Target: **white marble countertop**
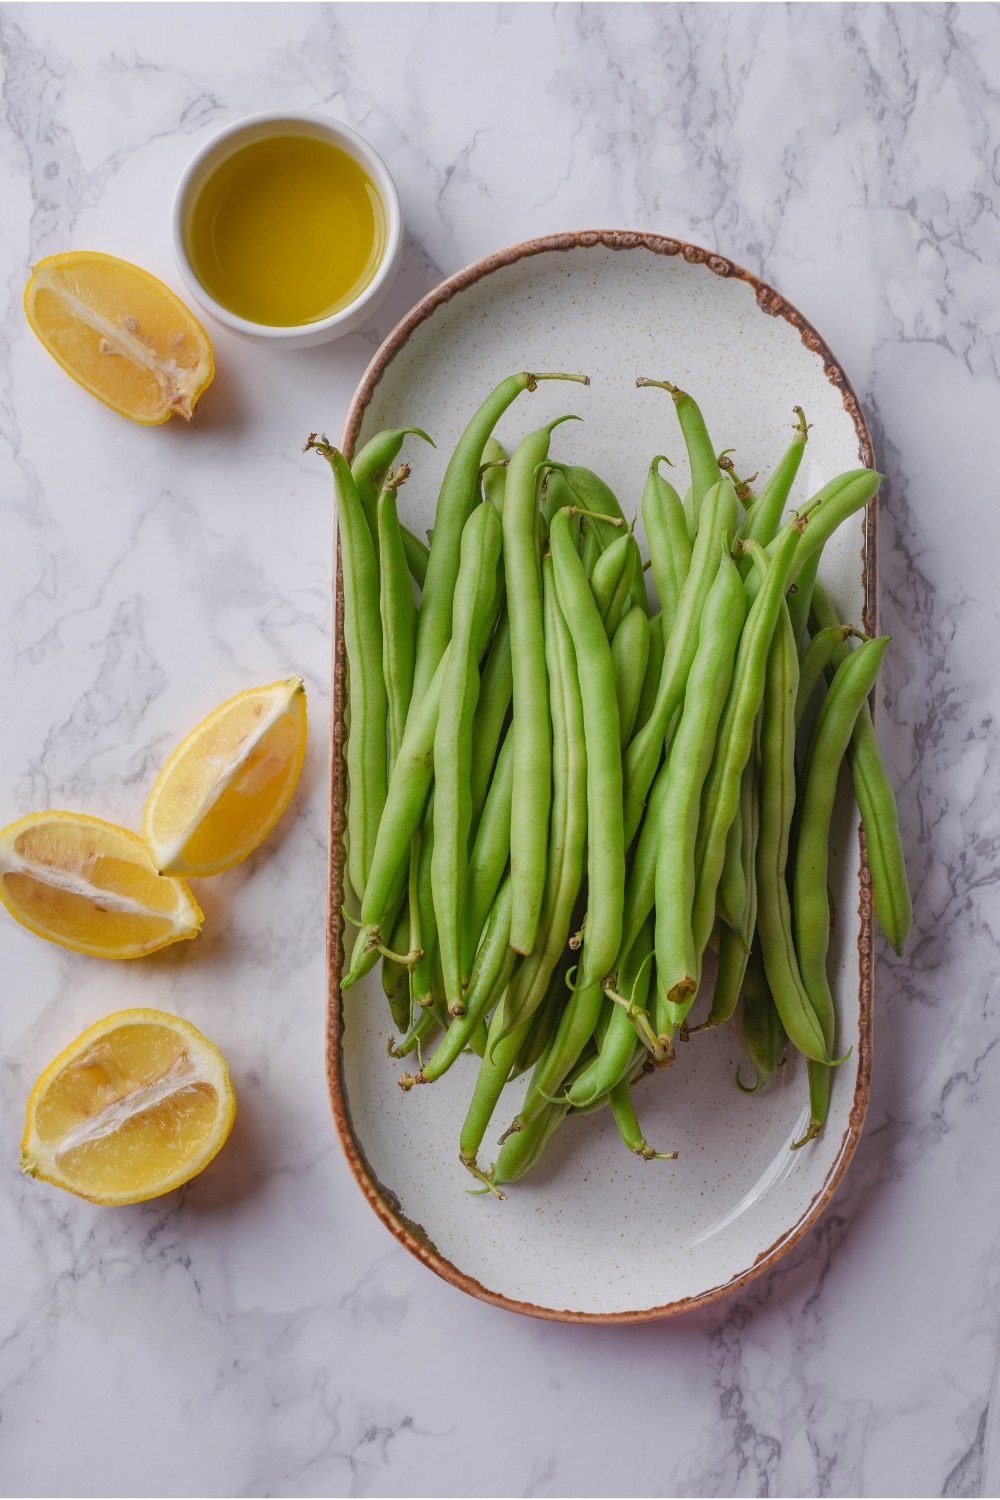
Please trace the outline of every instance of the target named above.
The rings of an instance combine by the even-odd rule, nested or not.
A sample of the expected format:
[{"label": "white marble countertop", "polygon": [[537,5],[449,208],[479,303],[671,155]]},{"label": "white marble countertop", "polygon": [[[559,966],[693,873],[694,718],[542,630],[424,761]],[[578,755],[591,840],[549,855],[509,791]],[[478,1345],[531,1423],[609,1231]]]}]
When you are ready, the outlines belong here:
[{"label": "white marble countertop", "polygon": [[[1,823],[44,805],[71,806],[135,826],[151,779],[171,746],[206,710],[240,688],[298,670],[310,689],[312,742],[293,810],[252,860],[197,891],[208,917],[202,938],[138,965],[108,966],[42,943],[4,917],[0,938],[0,1491],[12,1495],[996,1495],[1000,1489],[995,1380],[1000,1229],[997,864],[1000,761],[989,752],[997,709],[996,464],[988,434],[1000,430],[998,283],[1000,17],[995,6],[90,4],[0,6],[0,251]],[[327,481],[299,444],[315,427],[338,433],[349,396],[381,337],[424,289],[477,256],[535,234],[593,226],[651,229],[715,248],[770,280],[822,330],[857,387],[888,479],[881,498],[881,615],[893,639],[879,731],[897,786],[915,893],[916,927],[905,960],[878,947],[875,1073],[866,1133],[840,1193],[817,1225],[770,1274],[704,1311],[666,1323],[611,1330],[535,1323],[474,1302],[424,1270],[378,1224],[347,1171],[333,1130],[323,1073],[324,926],[331,518]],[[404,269],[389,301],[361,333],[304,354],[260,352],[214,329],[219,373],[193,427],[134,428],[74,387],[25,328],[20,297],[32,261],[68,247],[98,248],[139,262],[179,289],[168,238],[171,188],[194,147],[223,122],[279,106],[318,107],[366,133],[398,179],[408,231]],[[226,1152],[184,1192],[131,1209],[101,1210],[18,1174],[24,1098],[41,1066],[98,1016],[133,1003],[176,1009],[218,1041],[233,1067],[241,1110]]]}]

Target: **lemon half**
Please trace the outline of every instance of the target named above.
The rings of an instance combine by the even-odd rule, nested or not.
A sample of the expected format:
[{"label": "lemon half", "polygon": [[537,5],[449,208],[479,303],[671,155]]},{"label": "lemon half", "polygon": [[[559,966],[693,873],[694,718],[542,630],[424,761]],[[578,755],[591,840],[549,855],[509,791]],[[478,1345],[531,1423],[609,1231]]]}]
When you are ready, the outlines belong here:
[{"label": "lemon half", "polygon": [[28,815],[0,831],[0,900],[18,921],[40,936],[85,954],[121,960],[143,956],[174,942],[197,936],[204,918],[184,881],[160,876],[141,837],[132,832],[88,815],[65,811],[51,810]]},{"label": "lemon half", "polygon": [[121,1205],[156,1197],[189,1181],[213,1159],[229,1135],[235,1116],[235,1100],[225,1060],[215,1046],[187,1021],[153,1009],[137,1008],[112,1014],[83,1032],[42,1073],[29,1096],[21,1158],[22,1171],[98,1204]]}]

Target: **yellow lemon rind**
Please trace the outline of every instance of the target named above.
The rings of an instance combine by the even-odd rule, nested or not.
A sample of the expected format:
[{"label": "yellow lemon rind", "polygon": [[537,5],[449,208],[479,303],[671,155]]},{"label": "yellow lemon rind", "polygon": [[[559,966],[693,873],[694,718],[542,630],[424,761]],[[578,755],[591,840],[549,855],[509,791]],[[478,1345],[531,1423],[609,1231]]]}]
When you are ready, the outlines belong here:
[{"label": "yellow lemon rind", "polygon": [[[190,863],[183,858],[184,847],[191,839],[199,824],[211,810],[253,748],[291,706],[297,696],[302,695],[304,713],[306,696],[304,682],[299,675],[256,688],[247,689],[227,700],[203,719],[174,750],[159,774],[145,804],[142,825],[143,837],[155,866],[162,875],[174,878],[203,878],[220,874],[246,859],[266,838],[278,822],[293,797],[304,760],[307,742],[305,732],[290,765],[284,788],[266,820],[256,826],[252,837],[223,859],[199,865]],[[211,796],[199,806],[182,836],[166,846],[157,838],[154,827],[157,805],[177,766],[205,732],[206,728],[236,704],[269,693],[275,694],[275,709],[241,748],[241,757],[228,768],[227,773],[216,785]],[[279,694],[278,689],[285,689],[284,699]]]},{"label": "yellow lemon rind", "polygon": [[[54,809],[26,815],[0,830],[0,902],[20,925],[39,937],[75,952],[95,957],[123,961],[147,956],[177,942],[190,940],[199,935],[205,917],[185,881],[174,876],[160,876],[173,882],[178,896],[178,908],[174,915],[175,931],[154,944],[131,945],[125,948],[113,948],[71,940],[57,930],[42,925],[23,912],[9,897],[3,877],[10,867],[5,856],[20,831],[44,818],[63,819],[111,830],[117,835],[124,835],[138,854],[149,860],[151,873],[161,874],[152,865],[147,847],[142,839],[132,831],[89,815]],[[149,913],[153,916],[164,917],[165,913]]]},{"label": "yellow lemon rind", "polygon": [[[72,1042],[43,1070],[32,1089],[27,1103],[25,1130],[21,1145],[20,1168],[25,1175],[61,1188],[99,1206],[123,1206],[148,1201],[182,1186],[203,1171],[225,1144],[232,1130],[236,1113],[236,1101],[227,1064],[220,1050],[194,1026],[182,1018],[149,1007],[137,1007],[114,1013],[89,1027]],[[193,1047],[202,1063],[211,1062],[214,1076],[210,1080],[216,1089],[220,1102],[219,1122],[214,1133],[184,1166],[139,1192],[96,1195],[84,1192],[47,1159],[52,1155],[38,1139],[35,1123],[38,1104],[51,1083],[66,1066],[103,1036],[122,1026],[144,1023],[166,1026],[182,1034]]]}]

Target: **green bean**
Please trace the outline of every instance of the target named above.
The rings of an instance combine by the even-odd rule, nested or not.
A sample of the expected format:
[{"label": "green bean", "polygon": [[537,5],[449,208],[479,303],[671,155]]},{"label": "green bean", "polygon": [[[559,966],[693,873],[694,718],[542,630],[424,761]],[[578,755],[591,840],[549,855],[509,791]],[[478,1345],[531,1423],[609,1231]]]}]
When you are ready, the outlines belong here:
[{"label": "green bean", "polygon": [[434,839],[433,816],[434,791],[432,786],[422,817],[419,829],[415,831],[411,841],[410,868],[411,908],[416,908],[421,941],[421,954],[410,969],[410,993],[412,1006],[425,1006],[432,990],[432,973],[437,947],[437,926],[433,903],[431,872]]},{"label": "green bean", "polygon": [[632,1083],[625,1077],[610,1092],[610,1101],[613,1116],[620,1135],[629,1150],[646,1161],[654,1159],[675,1160],[678,1155],[677,1150],[664,1153],[655,1151],[646,1141],[639,1125],[632,1096]]},{"label": "green bean", "polygon": [[463,980],[476,953],[485,920],[493,904],[509,858],[513,773],[513,751],[512,736],[508,732],[499,756],[496,769],[468,865],[468,894],[465,910],[465,935],[463,943]]},{"label": "green bean", "polygon": [[783,593],[797,551],[799,522],[792,521],[780,532],[765,580],[749,610],[737,652],[730,693],[723,711],[711,767],[705,783],[697,842],[697,886],[692,917],[694,950],[701,955],[715,923],[718,886],[725,858],[727,835],[739,806],[743,770],[752,752],[755,722],[763,700],[770,646],[778,621],[788,615]]},{"label": "green bean", "polygon": [[622,820],[622,775],[617,707],[610,647],[570,534],[568,513],[562,510],[552,519],[551,540],[555,579],[560,607],[573,640],[577,660],[587,662],[587,671],[580,676],[587,764],[588,907],[577,986],[562,1017],[554,1040],[536,1066],[518,1121],[523,1127],[541,1109],[545,1096],[554,1094],[578,1059],[594,1029],[603,1001],[602,983],[615,960],[621,937],[625,853]]},{"label": "green bean", "polygon": [[650,635],[648,618],[639,610],[632,607],[622,619],[614,633],[611,644],[620,727],[620,742],[623,748],[631,736],[638,712],[640,697],[648,658]]},{"label": "green bean", "polygon": [[410,472],[405,465],[386,474],[377,502],[377,531],[379,542],[380,596],[383,672],[387,696],[389,745],[388,768],[390,773],[401,743],[412,690],[415,642],[416,608],[397,516],[396,492]]},{"label": "green bean", "polygon": [[[573,504],[586,514],[583,535],[585,575],[590,579],[596,559],[621,533],[624,512],[612,490],[600,477],[585,467],[569,465],[553,465],[562,473],[574,495]],[[642,575],[638,572],[632,579],[631,596],[633,601],[648,615],[648,604]],[[588,534],[593,538],[592,557],[588,560]],[[547,520],[551,519],[556,507],[547,508]]]},{"label": "green bean", "polygon": [[670,460],[658,455],[650,463],[642,498],[642,514],[650,553],[652,573],[665,624],[672,621],[676,613],[682,589],[691,564],[691,550],[683,504],[676,491],[659,472],[659,463]]},{"label": "green bean", "polygon": [[749,957],[748,949],[739,935],[724,922],[720,925],[718,964],[712,1005],[708,1018],[698,1027],[694,1028],[692,1033],[713,1028],[724,1023],[733,1015],[743,986]]},{"label": "green bean", "polygon": [[821,550],[816,550],[810,555],[798,573],[795,581],[788,592],[787,599],[790,621],[797,648],[800,652],[808,621],[810,606],[821,556]]},{"label": "green bean", "polygon": [[614,971],[617,976],[627,961],[640,932],[654,905],[657,854],[660,812],[667,785],[667,763],[663,762],[650,789],[648,805],[633,854],[624,892],[622,934]]},{"label": "green bean", "polygon": [[[383,989],[389,1004],[393,1022],[398,1029],[405,1031],[409,1028],[411,1009],[409,987],[409,972],[406,966],[383,957],[381,975]],[[404,952],[409,945],[410,917],[408,908],[405,903],[393,930],[390,945],[396,952]]]},{"label": "green bean", "polygon": [[702,788],[713,761],[713,753],[734,670],[745,612],[744,588],[737,568],[723,545],[716,575],[708,594],[701,617],[697,648],[688,677],[681,716],[668,756],[666,788],[659,812],[656,875],[656,944],[657,986],[661,999],[678,1005],[694,997],[700,980],[703,943],[697,947],[692,926],[698,872],[696,858]]},{"label": "green bean", "polygon": [[490,1024],[487,1044],[460,1136],[460,1159],[475,1175],[480,1176],[477,1159],[479,1149],[530,1023],[526,1022],[507,1035],[503,1037],[505,1000],[500,1000]]},{"label": "green bean", "polygon": [[[576,1079],[566,1096],[573,1108],[586,1108],[600,1096],[611,1091],[630,1069],[636,1045],[636,1032],[628,1008],[614,1003],[605,1034],[599,1043],[597,1056]],[[620,968],[617,978],[618,990],[634,1010],[645,1010],[651,981],[653,946],[653,923],[647,919],[629,953],[627,963]]]},{"label": "green bean", "polygon": [[685,492],[682,502],[689,545],[693,546],[696,536],[696,528],[694,510],[694,498],[693,489],[690,485]]},{"label": "green bean", "polygon": [[[765,547],[771,542],[779,529],[786,504],[801,463],[808,435],[808,427],[802,407],[794,407],[799,420],[791,444],[753,505],[749,507],[739,530],[737,539],[755,540]],[[745,575],[747,566],[740,569]]]},{"label": "green bean", "polygon": [[[581,466],[550,463],[549,468],[563,477],[572,493],[570,504],[585,513],[588,525],[598,538],[602,552],[622,533],[625,517],[621,506],[610,487],[592,471]],[[547,507],[546,518],[550,523],[557,507]]]},{"label": "green bean", "polygon": [[506,476],[507,451],[495,437],[490,437],[484,446],[482,456],[482,479],[484,500],[493,506],[502,515]]},{"label": "green bean", "polygon": [[420,823],[433,774],[433,753],[443,685],[449,651],[447,646],[430,686],[419,703],[412,702],[403,741],[390,780],[362,904],[361,920],[373,948],[381,941],[381,924],[391,907],[401,865],[408,860],[412,835]]},{"label": "green bean", "polygon": [[423,590],[429,558],[429,548],[405,526],[400,525],[400,531],[401,541],[410,574],[419,587]]},{"label": "green bean", "polygon": [[733,529],[736,517],[736,497],[731,481],[724,477],[706,496],[702,525],[693,548],[691,566],[681,593],[677,613],[665,644],[664,658],[656,699],[650,716],[627,747],[624,759],[624,815],[626,847],[630,844],[638,828],[646,796],[658,766],[667,732],[682,700],[690,666],[697,647],[700,616],[708,591],[718,570],[719,549],[723,535]]},{"label": "green bean", "polygon": [[[344,600],[344,642],[349,672],[350,724],[348,731],[346,757],[350,791],[348,806],[348,875],[356,897],[364,900],[386,796],[386,737],[388,708],[382,661],[378,566],[370,533],[349,466],[341,453],[324,439],[317,444],[312,436],[308,443],[330,462],[334,479]],[[396,874],[398,858],[390,874]]]},{"label": "green bean", "polygon": [[632,536],[626,530],[603,551],[596,563],[590,581],[592,590],[606,633],[610,640],[622,616],[622,607],[630,596],[631,584],[638,556]]},{"label": "green bean", "polygon": [[359,500],[363,509],[377,557],[379,549],[377,518],[377,500],[384,479],[398,455],[406,435],[416,435],[434,447],[433,440],[419,428],[387,429],[378,433],[363,446],[350,465]]},{"label": "green bean", "polygon": [[695,535],[699,529],[701,508],[710,490],[718,483],[720,472],[715,450],[700,409],[691,396],[669,382],[640,377],[635,381],[639,387],[652,386],[667,390],[672,396],[687,451],[691,473],[693,506],[692,512]]},{"label": "green bean", "polygon": [[784,605],[784,590],[798,550],[799,523],[792,519],[780,533],[763,583],[748,611],[733,670],[733,684],[721,720],[717,744],[705,788],[697,849],[699,880],[694,906],[694,941],[703,948],[715,923],[715,900],[726,854],[726,840],[741,799],[742,775],[753,750],[754,728],[763,698],[769,649]]},{"label": "green bean", "polygon": [[465,429],[448,464],[439,493],[433,530],[433,539],[418,620],[413,695],[413,704],[422,704],[450,637],[452,620],[452,600],[458,575],[463,527],[478,499],[480,466],[485,445],[499,419],[523,390],[534,390],[539,380],[564,379],[587,380],[578,376],[521,372],[504,379],[480,406]]},{"label": "green bean", "polygon": [[[819,712],[810,745],[803,780],[801,810],[798,821],[793,882],[794,934],[802,981],[822,1029],[828,1054],[834,1055],[836,1016],[826,968],[829,942],[828,851],[830,827],[839,771],[859,712],[873,686],[889,640],[885,637],[867,641],[848,655],[836,671],[827,696]],[[814,1107],[806,1139],[814,1138],[822,1128],[829,1100],[828,1080],[816,1079]]]},{"label": "green bean", "polygon": [[[795,583],[809,558],[822,549],[828,539],[841,524],[864,507],[876,494],[884,476],[873,470],[864,468],[839,475],[810,499],[802,509],[802,514],[808,514],[808,524],[800,535],[795,560],[790,573],[789,584]],[[772,541],[767,549],[771,556],[777,541]]]},{"label": "green bean", "polygon": [[759,823],[758,779],[759,771],[759,755],[756,744],[742,774],[739,809],[727,837],[725,855],[718,890],[718,910],[721,917],[738,936],[745,950],[749,949],[756,920],[756,888],[754,871]]},{"label": "green bean", "polygon": [[565,951],[582,876],[587,829],[587,757],[583,711],[573,640],[555,594],[552,557],[547,556],[543,562],[544,640],[547,668],[551,691],[553,796],[545,884],[536,945],[531,955],[525,959],[511,985],[505,1005],[505,1026],[511,1031],[530,1018],[544,998],[554,968]]},{"label": "green bean", "polygon": [[547,523],[551,523],[552,517],[559,508],[574,507],[580,504],[579,498],[569,485],[561,466],[550,464],[547,468],[542,504],[542,512]]},{"label": "green bean", "polygon": [[417,1084],[433,1082],[445,1073],[468,1044],[489,1010],[507,987],[516,958],[508,943],[511,908],[511,891],[509,877],[504,883],[491,910],[481,944],[475,958],[466,999],[465,1013],[452,1022],[431,1059],[420,1070],[412,1082]]},{"label": "green bean", "polygon": [[415,1049],[419,1053],[423,1043],[431,1036],[439,1023],[437,1018],[429,1008],[423,1008],[416,1011],[410,1030],[397,1046],[391,1037],[387,1049],[390,1056],[399,1059],[411,1054]]},{"label": "green bean", "polygon": [[505,610],[499,618],[482,672],[480,690],[473,727],[473,758],[470,782],[473,836],[478,826],[485,803],[504,724],[511,703],[513,682],[510,646],[509,620]]},{"label": "green bean", "polygon": [[597,529],[588,518],[584,518],[584,523],[582,531],[581,554],[585,575],[589,581],[603,550]]},{"label": "green bean", "polygon": [[[865,834],[875,914],[891,946],[901,955],[912,923],[912,903],[908,885],[895,801],[878,746],[870,708],[865,703],[858,716],[847,755]],[[813,597],[813,614],[820,629],[840,623],[836,608],[821,581],[817,581]],[[851,648],[846,643],[833,654],[832,663],[836,667]]]},{"label": "green bean", "polygon": [[568,950],[553,969],[543,1000],[536,1010],[524,1035],[524,1039],[512,1066],[511,1077],[515,1077],[533,1067],[551,1041],[568,998],[569,992],[567,979],[575,965],[575,955],[572,950]]},{"label": "green bean", "polygon": [[[743,1042],[756,1076],[753,1087],[742,1084],[739,1068],[736,1077],[737,1086],[745,1093],[755,1093],[771,1078],[781,1063],[787,1042],[787,1037],[768,985],[760,950],[759,942],[755,941],[750,954],[741,993],[742,997],[741,1033]],[[831,1070],[823,1069],[824,1076],[828,1079]]]},{"label": "green bean", "polygon": [[635,736],[648,720],[655,703],[662,666],[664,651],[664,637],[663,632],[667,625],[660,612],[648,618],[649,644],[646,667],[641,686],[633,732]]},{"label": "green bean", "polygon": [[546,459],[551,433],[562,417],[526,437],[517,446],[508,466],[503,519],[504,561],[507,575],[514,704],[513,733],[514,777],[518,795],[518,816],[511,825],[511,863],[513,886],[512,947],[522,954],[531,954],[537,933],[545,880],[551,782],[551,730],[543,628],[540,573],[536,545],[537,488],[539,468]]},{"label": "green bean", "polygon": [[758,929],[767,981],[788,1037],[808,1058],[828,1065],[831,1060],[823,1032],[802,981],[794,946],[785,871],[795,794],[794,749],[794,711],[798,673],[798,658],[786,607],[782,604],[768,659],[761,728],[760,832],[757,855]]},{"label": "green bean", "polygon": [[455,592],[452,636],[434,744],[435,808],[435,838],[431,872],[434,903],[448,1008],[459,1006],[462,1000],[464,915],[467,896],[468,852],[471,821],[471,776],[473,721],[479,692],[478,650],[495,592],[496,570],[501,544],[502,519],[490,504],[475,508],[463,532],[460,567]]},{"label": "green bean", "polygon": [[819,630],[812,638],[800,662],[799,685],[795,711],[796,729],[800,726],[817,685],[837,647],[845,643],[851,635],[865,638],[853,626],[836,624]]},{"label": "green bean", "polygon": [[505,1139],[496,1162],[489,1175],[490,1183],[498,1189],[500,1184],[508,1184],[521,1178],[536,1165],[547,1144],[568,1113],[569,1106],[564,1103],[547,1104],[535,1119],[521,1131],[513,1133]]}]

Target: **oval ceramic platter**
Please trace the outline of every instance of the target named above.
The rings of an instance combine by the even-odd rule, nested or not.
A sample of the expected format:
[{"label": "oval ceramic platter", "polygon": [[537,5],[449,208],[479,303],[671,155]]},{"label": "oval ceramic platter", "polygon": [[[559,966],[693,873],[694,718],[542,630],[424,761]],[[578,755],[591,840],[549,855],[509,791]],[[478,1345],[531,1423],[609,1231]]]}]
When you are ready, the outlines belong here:
[{"label": "oval ceramic platter", "polygon": [[[759,1095],[744,1095],[734,1085],[738,1067],[749,1070],[733,1025],[691,1038],[671,1067],[640,1082],[635,1099],[646,1138],[659,1150],[677,1149],[678,1160],[644,1162],[623,1148],[608,1112],[567,1120],[533,1173],[510,1188],[506,1202],[468,1192],[474,1184],[458,1160],[458,1138],[479,1060],[467,1053],[441,1081],[403,1093],[396,1084],[404,1065],[386,1055],[390,1019],[377,974],[341,995],[344,807],[343,722],[346,671],[338,632],[335,681],[330,910],[329,1078],[335,1119],[351,1166],[371,1205],[401,1242],[436,1272],[473,1295],[522,1313],[568,1321],[634,1321],[670,1315],[720,1296],[766,1269],[804,1233],[830,1199],[855,1148],[867,1105],[871,1044],[871,916],[863,844],[848,784],[842,787],[835,821],[831,875],[836,917],[830,955],[841,1050],[854,1049],[836,1075],[829,1123],[818,1141],[791,1152],[809,1117],[804,1060],[792,1055]],[[551,456],[592,467],[610,483],[630,517],[638,508],[647,462],[658,452],[674,458],[681,493],[688,485],[683,445],[668,393],[635,387],[637,374],[669,379],[697,397],[718,448],[733,448],[738,473],[768,473],[787,446],[798,403],[812,426],[792,503],[800,503],[836,473],[872,460],[870,440],[854,394],[819,335],[778,294],[723,258],[659,236],[597,232],[530,241],[470,266],[428,295],[392,333],[371,364],[348,414],[343,443],[349,453],[383,427],[420,426],[436,439],[436,450],[410,438],[404,452],[414,471],[400,495],[400,516],[420,535],[432,524],[437,490],[448,456],[473,410],[501,377],[522,369],[586,371],[590,388],[550,381],[519,397],[496,430],[509,449],[523,433],[566,411],[583,419],[556,429]],[[827,546],[822,573],[847,617],[874,629],[874,506]],[[527,1079],[507,1089],[481,1153],[484,1159],[515,1111]]]}]

